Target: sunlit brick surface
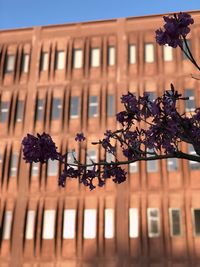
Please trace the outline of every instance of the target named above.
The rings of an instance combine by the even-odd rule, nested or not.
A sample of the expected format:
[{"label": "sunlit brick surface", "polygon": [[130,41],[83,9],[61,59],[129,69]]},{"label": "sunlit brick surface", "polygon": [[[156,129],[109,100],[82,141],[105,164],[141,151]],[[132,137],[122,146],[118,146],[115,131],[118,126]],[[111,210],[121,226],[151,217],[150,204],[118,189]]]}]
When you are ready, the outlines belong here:
[{"label": "sunlit brick surface", "polygon": [[[75,150],[78,158],[83,162],[86,157],[86,151],[97,160],[107,157],[99,147],[90,145],[90,141],[95,141],[101,139],[106,129],[116,129],[115,113],[121,110],[120,96],[129,90],[139,96],[145,91],[156,97],[173,82],[178,91],[188,94],[191,98],[187,106],[187,110],[200,105],[200,80],[190,78],[192,74],[198,74],[191,64],[182,55],[180,50],[171,50],[155,45],[155,30],[162,25],[161,15],[143,17],[120,19],[75,24],[57,25],[5,31],[0,31],[0,234],[0,266],[4,267],[103,267],[147,267],[175,267],[200,266],[200,166],[184,161],[164,161],[150,164],[147,169],[144,162],[130,167],[126,182],[117,186],[109,180],[104,188],[98,188],[91,192],[74,180],[68,180],[65,189],[57,187],[57,177],[62,167],[50,162],[48,167],[35,164],[32,168],[22,160],[20,142],[27,132],[35,134],[45,132],[51,134],[59,149],[64,153]],[[195,57],[199,61],[200,12],[192,12],[195,22],[190,37],[192,50]],[[87,137],[87,144],[80,149],[74,139],[75,133],[83,131]],[[184,111],[184,104],[180,102],[180,110]],[[88,217],[92,214],[91,225]],[[74,160],[69,155],[67,160]]]}]

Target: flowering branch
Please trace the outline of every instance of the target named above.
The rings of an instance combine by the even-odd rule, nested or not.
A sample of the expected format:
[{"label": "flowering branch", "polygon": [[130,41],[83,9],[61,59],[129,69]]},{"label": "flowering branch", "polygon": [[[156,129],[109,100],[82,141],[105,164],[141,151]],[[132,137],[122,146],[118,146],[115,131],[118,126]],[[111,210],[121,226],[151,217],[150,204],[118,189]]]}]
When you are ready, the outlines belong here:
[{"label": "flowering branch", "polygon": [[[107,130],[103,139],[92,143],[94,145],[100,145],[105,151],[105,156],[107,152],[113,156],[113,160],[109,161],[105,159],[98,162],[92,161],[88,164],[81,162],[73,155],[74,162],[70,163],[66,162],[66,156],[59,153],[50,135],[44,133],[35,137],[29,134],[22,140],[24,158],[28,163],[36,162],[47,163],[48,159],[57,160],[64,165],[64,169],[58,180],[58,184],[64,187],[68,178],[78,178],[79,182],[93,190],[97,183],[100,187],[104,185],[107,179],[112,178],[113,182],[120,183],[126,181],[126,170],[122,166],[139,161],[144,161],[159,160],[173,158],[177,158],[200,162],[200,108],[197,108],[192,114],[180,113],[177,108],[178,102],[189,100],[176,91],[172,83],[171,88],[162,95],[154,100],[151,100],[149,95],[145,92],[142,96],[136,97],[133,93],[129,92],[121,97],[121,102],[124,106],[124,110],[116,114],[116,119],[121,128],[115,131]],[[167,44],[173,48],[180,47],[187,57],[198,70],[200,69],[193,56],[187,43],[186,36],[190,32],[189,25],[195,23],[188,13],[180,13],[171,17],[164,16],[164,29],[160,29],[156,31],[156,40],[158,44],[163,45]],[[181,150],[182,143],[192,144],[196,155],[191,155]],[[86,139],[83,133],[78,133],[74,139],[81,144]],[[117,159],[118,154],[122,160]],[[116,147],[120,147],[120,151],[116,149]],[[185,43],[185,48],[182,44]]]}]

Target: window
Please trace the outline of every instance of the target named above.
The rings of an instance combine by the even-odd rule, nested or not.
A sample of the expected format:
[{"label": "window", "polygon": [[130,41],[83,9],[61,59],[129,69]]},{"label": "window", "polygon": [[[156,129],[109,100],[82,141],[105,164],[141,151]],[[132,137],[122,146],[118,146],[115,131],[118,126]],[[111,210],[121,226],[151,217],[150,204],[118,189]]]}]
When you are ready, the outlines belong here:
[{"label": "window", "polygon": [[[88,149],[87,151],[86,160],[86,164],[92,164],[92,162],[96,162],[97,160],[97,154],[96,150],[92,149]],[[89,170],[93,168],[93,166],[90,166],[86,168],[89,169]]]},{"label": "window", "polygon": [[65,63],[65,52],[63,51],[57,51],[56,54],[55,68],[56,70],[60,70],[64,69]]},{"label": "window", "polygon": [[108,163],[116,161],[115,160],[115,158],[113,154],[107,151],[106,154],[106,160]]},{"label": "window", "polygon": [[180,209],[176,208],[177,209],[173,208],[171,208],[169,209],[170,219],[170,230],[171,236],[180,236],[181,234],[181,218]]},{"label": "window", "polygon": [[49,57],[48,52],[43,52],[41,53],[40,66],[40,70],[43,71],[47,71],[48,69],[48,59]]},{"label": "window", "polygon": [[40,121],[43,120],[44,116],[44,99],[40,99],[38,98],[37,100],[35,114],[35,119],[36,121]]},{"label": "window", "polygon": [[105,215],[104,222],[104,237],[107,239],[113,238],[114,236],[114,209],[105,209],[104,217]]},{"label": "window", "polygon": [[99,67],[100,65],[100,49],[98,48],[91,48],[91,67]]},{"label": "window", "polygon": [[138,172],[138,162],[133,162],[129,164],[129,172],[132,173]]},{"label": "window", "polygon": [[23,121],[24,113],[24,100],[19,100],[17,101],[16,110],[15,121],[17,122],[21,122]]},{"label": "window", "polygon": [[73,56],[73,67],[76,69],[82,68],[83,64],[83,53],[82,49],[74,49]]},{"label": "window", "polygon": [[145,91],[145,93],[149,96],[149,100],[152,101],[154,101],[156,98],[156,92],[154,91]]},{"label": "window", "polygon": [[38,176],[39,172],[39,162],[35,162],[37,163],[33,162],[31,166],[31,176],[33,177]]},{"label": "window", "polygon": [[136,62],[136,45],[134,44],[130,44],[129,47],[129,64],[135,64]]},{"label": "window", "polygon": [[148,235],[150,238],[155,237],[159,237],[160,235],[160,227],[159,212],[158,208],[149,208],[147,209],[148,225]]},{"label": "window", "polygon": [[80,107],[80,100],[79,96],[72,96],[70,102],[70,118],[77,118],[79,117]]},{"label": "window", "polygon": [[199,236],[200,234],[200,209],[193,209],[193,226],[194,230],[193,231],[195,236]]},{"label": "window", "polygon": [[174,171],[178,170],[178,159],[176,158],[171,158],[167,159],[167,170],[170,171]]},{"label": "window", "polygon": [[188,111],[194,111],[195,109],[195,98],[194,89],[185,89],[184,93],[184,97],[188,97],[189,99],[185,101],[185,110]]},{"label": "window", "polygon": [[[189,53],[186,45],[184,41],[183,43],[183,50],[186,51],[187,55],[189,55]],[[188,46],[191,52],[191,40],[186,40]],[[182,58],[184,59],[188,59],[186,55],[184,55],[186,54],[182,52]]]},{"label": "window", "polygon": [[[150,160],[146,162],[147,166],[147,172],[151,173],[152,172],[157,172],[158,170],[158,160]],[[155,151],[152,149],[147,149],[147,153],[152,153]],[[149,154],[146,156],[150,157],[153,155]]]},{"label": "window", "polygon": [[35,216],[35,210],[28,210],[26,220],[26,227],[25,238],[29,240],[33,239],[34,237],[34,232]]},{"label": "window", "polygon": [[63,238],[66,239],[74,239],[75,237],[76,221],[76,210],[74,209],[66,209],[64,210],[63,227]]},{"label": "window", "polygon": [[115,96],[113,95],[109,95],[111,94],[107,95],[107,116],[110,117],[115,115]]},{"label": "window", "polygon": [[49,159],[48,161],[47,172],[47,176],[56,176],[58,172],[58,162],[57,160],[53,160]]},{"label": "window", "polygon": [[86,239],[94,239],[96,236],[96,209],[85,209],[84,212],[84,226],[83,237]]},{"label": "window", "polygon": [[146,44],[145,45],[145,61],[146,63],[150,63],[154,62],[154,45],[150,43]]},{"label": "window", "polygon": [[52,120],[60,119],[61,115],[62,107],[61,99],[59,98],[53,98],[52,104],[51,117]]},{"label": "window", "polygon": [[173,49],[172,51],[173,48],[167,45],[164,45],[163,47],[163,51],[164,61],[172,61],[173,59]]},{"label": "window", "polygon": [[[72,150],[73,151],[68,151],[67,154],[67,163],[70,164],[75,164],[75,160],[77,160],[77,153],[76,152]],[[77,166],[73,166],[74,169],[77,169]]]},{"label": "window", "polygon": [[45,239],[52,239],[54,238],[55,226],[55,219],[56,211],[54,210],[45,210],[44,212],[43,225],[43,229],[42,238]]},{"label": "window", "polygon": [[18,154],[15,152],[13,152],[11,156],[10,166],[10,170],[9,174],[12,178],[13,177],[17,176],[18,162]]},{"label": "window", "polygon": [[12,211],[5,211],[5,214],[3,228],[3,236],[2,236],[4,240],[9,240],[11,236],[12,220],[13,215]]},{"label": "window", "polygon": [[29,58],[30,58],[29,54],[23,54],[22,57],[21,68],[21,72],[24,73],[28,73],[29,69]]},{"label": "window", "polygon": [[111,46],[109,46],[108,49],[108,65],[110,66],[114,66],[115,64],[115,47]]},{"label": "window", "polygon": [[96,117],[98,116],[98,96],[89,96],[89,118]]},{"label": "window", "polygon": [[1,101],[0,108],[0,122],[2,123],[7,122],[9,113],[9,102],[3,101]]},{"label": "window", "polygon": [[[200,163],[198,162],[192,161],[188,161],[189,167],[191,170],[196,170],[200,169]],[[188,146],[188,154],[192,155],[196,155],[196,153],[192,145],[190,143]]]},{"label": "window", "polygon": [[129,208],[129,237],[132,238],[137,238],[139,235],[139,228],[138,213],[138,209],[136,208]]},{"label": "window", "polygon": [[14,72],[15,64],[15,55],[10,55],[12,54],[6,56],[5,67],[5,73],[10,73]]}]

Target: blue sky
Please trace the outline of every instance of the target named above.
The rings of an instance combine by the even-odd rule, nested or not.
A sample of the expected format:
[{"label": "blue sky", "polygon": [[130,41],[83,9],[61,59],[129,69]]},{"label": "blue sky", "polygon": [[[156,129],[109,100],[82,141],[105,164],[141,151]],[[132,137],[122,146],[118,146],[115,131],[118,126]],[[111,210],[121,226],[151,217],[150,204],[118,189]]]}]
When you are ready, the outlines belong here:
[{"label": "blue sky", "polygon": [[39,25],[60,24],[64,23],[85,21],[103,19],[108,19],[121,17],[136,16],[165,13],[192,10],[200,10],[200,0],[124,0],[122,1],[116,0],[53,0],[0,0],[0,29],[27,27]]}]

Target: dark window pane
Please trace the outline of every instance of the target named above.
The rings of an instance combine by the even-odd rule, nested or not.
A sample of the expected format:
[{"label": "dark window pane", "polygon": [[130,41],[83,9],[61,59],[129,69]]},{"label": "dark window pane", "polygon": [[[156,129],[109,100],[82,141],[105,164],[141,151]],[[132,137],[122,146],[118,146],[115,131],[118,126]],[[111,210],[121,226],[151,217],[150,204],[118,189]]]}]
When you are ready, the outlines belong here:
[{"label": "dark window pane", "polygon": [[36,111],[36,121],[41,121],[43,119],[44,115],[44,99],[37,99],[36,109],[35,113]]},{"label": "dark window pane", "polygon": [[193,111],[195,108],[195,98],[194,89],[185,89],[185,93],[184,96],[189,98],[189,99],[185,101],[185,107],[186,111]]},{"label": "dark window pane", "polygon": [[52,120],[59,119],[61,116],[61,111],[62,107],[61,103],[61,99],[58,98],[54,98],[53,100],[52,107],[52,111],[51,118]]},{"label": "dark window pane", "polygon": [[157,234],[159,232],[158,223],[157,221],[152,220],[151,223],[150,228],[150,232],[153,234]]},{"label": "dark window pane", "polygon": [[47,176],[53,176],[57,175],[58,171],[58,169],[59,165],[57,160],[53,160],[49,159],[48,161],[47,170]]},{"label": "dark window pane", "polygon": [[[147,172],[157,172],[158,170],[158,160],[149,160],[151,161],[147,161]],[[147,153],[153,153],[154,151],[153,149],[149,149],[148,148]],[[155,155],[148,154],[147,157],[150,157]]]},{"label": "dark window pane", "polygon": [[195,233],[196,235],[200,235],[200,209],[195,209],[194,212],[194,219]]},{"label": "dark window pane", "polygon": [[12,153],[11,157],[10,168],[9,174],[12,178],[13,177],[17,175],[18,159],[18,154],[16,153]]},{"label": "dark window pane", "polygon": [[[189,167],[191,170],[196,170],[200,169],[200,163],[198,162],[192,161],[188,161]],[[188,146],[188,153],[191,155],[196,155],[196,153],[192,145],[190,143]]]},{"label": "dark window pane", "polygon": [[0,109],[0,122],[7,122],[8,118],[9,110],[9,102],[1,102]]},{"label": "dark window pane", "polygon": [[115,114],[115,99],[114,95],[108,95],[107,98],[107,116],[114,116]]},{"label": "dark window pane", "polygon": [[145,91],[146,94],[148,94],[149,98],[150,101],[154,101],[156,98],[156,92],[150,91]]},{"label": "dark window pane", "polygon": [[37,163],[33,162],[31,166],[31,175],[32,177],[37,176],[38,176],[39,172],[39,162],[35,162]]},{"label": "dark window pane", "polygon": [[73,96],[71,97],[70,106],[70,118],[77,118],[79,115],[79,110],[80,110],[79,108],[80,104],[80,100],[78,96]]},{"label": "dark window pane", "polygon": [[181,227],[180,214],[180,210],[178,209],[172,209],[171,212],[171,235],[173,236],[177,236],[181,235]]},{"label": "dark window pane", "polygon": [[167,167],[168,171],[176,171],[178,168],[178,159],[176,158],[171,158],[167,159]]},{"label": "dark window pane", "polygon": [[97,117],[98,115],[98,96],[89,96],[89,117]]},{"label": "dark window pane", "polygon": [[17,104],[16,113],[16,122],[22,122],[24,114],[24,101],[22,100],[18,100]]}]

